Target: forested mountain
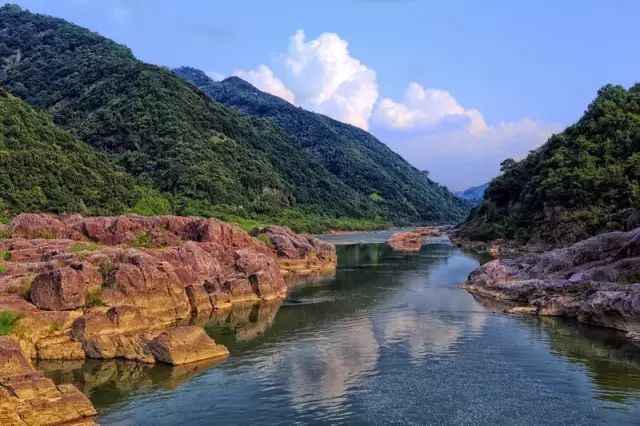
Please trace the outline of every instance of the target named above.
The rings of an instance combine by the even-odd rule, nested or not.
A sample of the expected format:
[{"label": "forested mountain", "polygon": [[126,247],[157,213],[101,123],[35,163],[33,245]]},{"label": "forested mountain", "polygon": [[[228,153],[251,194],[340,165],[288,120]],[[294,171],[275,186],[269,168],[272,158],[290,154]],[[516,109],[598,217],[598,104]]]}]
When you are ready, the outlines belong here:
[{"label": "forested mountain", "polygon": [[0,85],[35,106],[51,113],[56,123],[72,131],[80,139],[117,160],[129,173],[151,183],[156,188],[173,196],[179,213],[216,214],[222,209],[232,210],[240,215],[255,213],[262,214],[288,208],[302,208],[337,216],[365,217],[374,215],[366,208],[372,204],[330,174],[301,147],[270,122],[244,114],[215,102],[169,70],[141,62],[126,48],[94,33],[60,19],[30,13],[12,5],[0,7],[0,59],[4,65],[0,70]]},{"label": "forested mountain", "polygon": [[484,194],[486,190],[490,183],[486,183],[478,186],[471,187],[463,191],[457,192],[456,191],[455,195],[464,200],[471,205],[475,206],[481,203],[484,198]]},{"label": "forested mountain", "polygon": [[384,216],[399,222],[440,221],[454,221],[464,219],[469,208],[445,188],[429,179],[426,172],[419,171],[373,136],[361,129],[297,107],[278,97],[263,92],[238,77],[231,77],[216,83],[200,70],[184,67],[173,70],[179,75],[190,81],[218,102],[237,108],[251,115],[271,119],[325,167],[335,177],[362,196],[376,203],[376,209]]},{"label": "forested mountain", "polygon": [[581,119],[561,133],[553,136],[541,147],[519,162],[507,160],[502,163],[502,174],[491,182],[485,194],[485,201],[473,211],[468,221],[459,231],[464,238],[487,240],[498,238],[514,239],[524,242],[545,242],[557,245],[567,244],[606,230],[621,229],[625,220],[632,211],[640,209],[640,83],[627,90],[620,86],[608,85],[602,88]]},{"label": "forested mountain", "polygon": [[[357,218],[378,221],[389,220],[398,223],[457,220],[466,212],[464,206],[443,188],[434,184],[388,149],[368,148],[370,141],[356,139],[366,133],[334,121],[331,128],[355,135],[348,148],[333,150],[335,167],[327,163],[322,149],[305,149],[308,141],[289,136],[270,120],[250,115],[216,102],[170,70],[138,61],[128,48],[61,19],[30,13],[13,4],[0,7],[0,86],[34,106],[51,114],[55,123],[117,162],[140,184],[151,185],[157,192],[150,204],[170,205],[174,213],[273,219],[277,222],[284,217],[311,215],[318,218]],[[367,150],[376,151],[381,158],[362,167],[359,159]]]},{"label": "forested mountain", "polygon": [[89,214],[119,214],[136,201],[132,179],[122,170],[112,164],[103,156],[84,143],[76,140],[67,132],[56,127],[47,115],[36,111],[24,102],[0,89],[0,218],[6,209],[16,213],[27,211],[78,212]]}]

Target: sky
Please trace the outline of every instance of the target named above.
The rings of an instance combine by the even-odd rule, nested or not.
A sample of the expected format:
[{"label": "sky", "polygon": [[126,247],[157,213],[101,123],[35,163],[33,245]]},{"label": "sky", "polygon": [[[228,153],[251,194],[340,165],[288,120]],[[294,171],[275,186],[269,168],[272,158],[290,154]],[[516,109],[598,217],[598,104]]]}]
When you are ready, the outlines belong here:
[{"label": "sky", "polygon": [[499,173],[499,163],[506,158],[518,159],[578,119],[603,84],[611,83],[629,86],[640,80],[640,55],[636,46],[640,36],[640,1],[627,0],[445,1],[409,0],[238,0],[230,1],[180,0],[12,0],[24,8],[66,19],[129,46],[138,58],[151,63],[172,67],[187,65],[202,69],[215,79],[236,75],[297,105],[367,129],[418,168],[429,171],[432,178],[455,191],[486,182]]}]

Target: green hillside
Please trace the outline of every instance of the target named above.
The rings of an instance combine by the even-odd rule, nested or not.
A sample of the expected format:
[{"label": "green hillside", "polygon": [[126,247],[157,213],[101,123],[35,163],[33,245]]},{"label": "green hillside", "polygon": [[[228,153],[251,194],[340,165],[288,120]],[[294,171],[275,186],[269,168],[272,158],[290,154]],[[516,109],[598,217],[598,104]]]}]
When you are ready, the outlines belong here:
[{"label": "green hillside", "polygon": [[461,236],[471,239],[488,240],[498,238],[506,238],[526,242],[542,242],[557,245],[568,244],[603,231],[623,228],[624,222],[632,211],[640,209],[640,84],[627,90],[620,86],[608,85],[602,88],[581,119],[561,133],[550,138],[548,142],[521,161],[506,160],[502,165],[502,174],[492,181],[485,193],[485,201],[473,211],[469,219],[461,229]]},{"label": "green hillside", "polygon": [[191,68],[184,67],[174,70],[177,74],[189,80],[218,102],[235,107],[250,114],[271,119],[291,137],[308,151],[335,177],[362,196],[375,202],[375,208],[381,215],[398,223],[441,221],[458,221],[467,216],[468,209],[467,205],[454,196],[444,187],[430,180],[426,173],[418,170],[366,131],[337,121],[323,115],[311,112],[295,106],[278,97],[260,91],[245,81],[235,77],[228,78],[221,82],[214,82],[201,71]]},{"label": "green hillside", "polygon": [[6,210],[15,213],[28,211],[77,212],[88,214],[114,214],[121,213],[136,201],[132,179],[124,172],[84,143],[76,140],[67,132],[57,128],[46,114],[38,112],[24,102],[0,89],[0,215]]}]

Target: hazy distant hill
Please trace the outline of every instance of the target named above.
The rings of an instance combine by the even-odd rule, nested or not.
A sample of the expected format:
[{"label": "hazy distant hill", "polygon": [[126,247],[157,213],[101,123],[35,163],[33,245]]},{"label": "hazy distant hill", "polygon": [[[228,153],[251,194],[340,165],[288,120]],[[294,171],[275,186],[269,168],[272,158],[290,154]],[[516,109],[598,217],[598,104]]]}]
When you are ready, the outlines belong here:
[{"label": "hazy distant hill", "polygon": [[484,184],[472,187],[460,192],[456,192],[455,195],[464,200],[471,205],[474,206],[478,205],[483,200],[485,191],[489,185],[489,183]]},{"label": "hazy distant hill", "polygon": [[460,233],[467,238],[480,239],[506,238],[534,242],[542,241],[558,245],[566,244],[606,230],[623,228],[624,221],[632,211],[640,209],[640,83],[627,90],[620,86],[608,85],[599,90],[597,98],[590,104],[581,119],[561,133],[553,136],[541,147],[519,162],[507,159],[502,165],[502,174],[491,182],[485,193],[485,201],[474,210]]},{"label": "hazy distant hill", "polygon": [[184,67],[173,71],[189,80],[217,101],[237,108],[252,115],[271,119],[328,170],[333,175],[363,197],[373,201],[380,214],[397,222],[436,221],[457,221],[463,219],[468,212],[467,206],[442,186],[430,180],[425,172],[421,172],[370,134],[361,129],[297,107],[280,98],[261,91],[240,78],[231,77],[219,82],[213,81],[200,70]]}]

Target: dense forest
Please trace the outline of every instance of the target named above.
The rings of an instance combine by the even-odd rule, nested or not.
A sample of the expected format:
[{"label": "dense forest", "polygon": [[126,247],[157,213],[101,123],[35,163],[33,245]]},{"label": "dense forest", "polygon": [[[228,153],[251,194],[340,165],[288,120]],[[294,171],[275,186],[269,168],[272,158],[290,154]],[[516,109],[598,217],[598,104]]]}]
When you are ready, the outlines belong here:
[{"label": "dense forest", "polygon": [[252,115],[272,120],[316,159],[334,176],[361,196],[373,202],[378,213],[399,223],[434,221],[461,221],[468,212],[468,207],[445,188],[429,179],[426,172],[419,171],[373,136],[362,129],[337,121],[323,115],[299,108],[280,98],[263,92],[240,78],[231,77],[219,82],[212,81],[203,71],[187,67],[173,70],[179,75],[192,82],[215,100],[226,105],[232,106]]},{"label": "dense forest", "polygon": [[602,88],[581,119],[561,133],[553,136],[540,148],[532,152],[522,161],[505,160],[502,164],[502,173],[489,184],[483,203],[473,210],[469,219],[461,228],[460,233],[464,238],[485,240],[504,238],[533,243],[568,244],[603,231],[623,228],[624,221],[632,211],[640,209],[640,85],[636,84],[628,90],[620,86],[608,85]]},{"label": "dense forest", "polygon": [[[179,214],[193,214],[252,220],[268,219],[278,222],[289,222],[312,216],[318,222],[349,218],[380,226],[389,221],[401,223],[460,219],[465,213],[464,207],[445,190],[431,183],[415,186],[411,177],[393,182],[394,186],[357,189],[329,171],[320,158],[269,120],[249,115],[214,101],[199,90],[167,69],[143,63],[135,58],[129,49],[88,30],[56,18],[30,13],[13,4],[0,7],[0,86],[39,109],[47,111],[56,123],[118,164],[136,180],[136,184],[152,187],[154,191],[143,191],[143,204],[149,213],[170,211]],[[385,194],[410,192],[425,202],[420,204],[408,202],[388,208]],[[363,177],[368,183],[376,174],[385,175],[389,164],[380,161]],[[343,223],[348,227],[356,223],[350,220]],[[355,176],[362,171],[357,168],[351,172]],[[398,157],[390,151],[385,155]]]},{"label": "dense forest", "polygon": [[0,216],[7,210],[17,213],[27,211],[79,212],[87,214],[121,214],[138,200],[132,180],[127,174],[83,142],[77,141],[67,132],[56,127],[47,115],[36,111],[24,102],[0,89]]}]

